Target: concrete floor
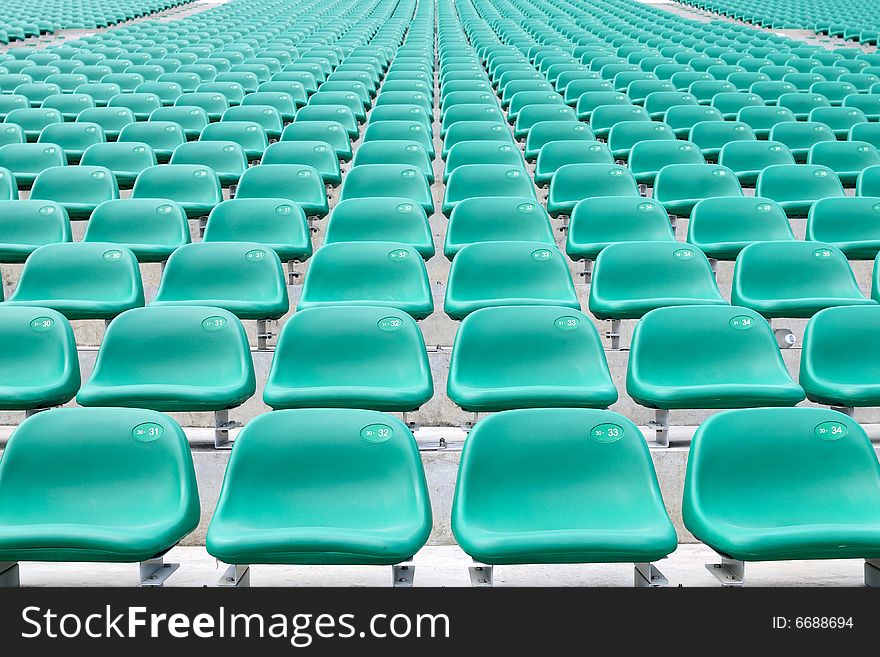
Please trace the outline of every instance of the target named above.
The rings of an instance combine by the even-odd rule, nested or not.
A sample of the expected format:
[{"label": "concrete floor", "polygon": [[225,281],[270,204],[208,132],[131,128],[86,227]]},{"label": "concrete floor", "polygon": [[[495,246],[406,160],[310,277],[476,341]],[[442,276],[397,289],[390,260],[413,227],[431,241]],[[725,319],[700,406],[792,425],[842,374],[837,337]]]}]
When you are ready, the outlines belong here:
[{"label": "concrete floor", "polygon": [[[500,566],[495,569],[495,587],[575,586],[608,587],[629,587],[633,581],[632,564],[549,565]],[[748,564],[746,571],[746,584],[755,587],[790,587],[863,586],[863,562],[859,560],[799,561]],[[251,586],[377,587],[390,586],[390,568],[371,566],[271,566],[259,565],[251,568]],[[21,563],[21,585],[27,587],[66,586],[135,586],[137,582],[137,565],[131,564],[35,563]],[[468,566],[472,561],[456,546],[428,546],[415,556],[416,573],[415,585],[421,587],[469,587]],[[717,555],[704,545],[680,545],[674,554],[657,564],[672,586],[699,587],[719,586],[717,580],[704,568],[704,564],[718,561]],[[199,547],[176,547],[166,557],[167,562],[179,562],[182,567],[167,580],[167,587],[207,587],[215,585],[226,568]]]}]

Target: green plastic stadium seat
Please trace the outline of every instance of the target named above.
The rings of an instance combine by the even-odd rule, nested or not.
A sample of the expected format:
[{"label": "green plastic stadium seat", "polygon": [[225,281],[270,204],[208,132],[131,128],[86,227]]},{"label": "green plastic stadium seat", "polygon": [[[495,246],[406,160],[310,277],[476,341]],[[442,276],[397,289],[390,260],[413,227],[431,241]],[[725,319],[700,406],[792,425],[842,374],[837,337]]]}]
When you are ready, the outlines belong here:
[{"label": "green plastic stadium seat", "polygon": [[36,142],[41,131],[46,127],[50,125],[63,123],[64,120],[62,114],[56,109],[28,108],[14,109],[9,112],[4,120],[5,124],[19,125],[23,131],[28,142]]},{"label": "green plastic stadium seat", "polygon": [[721,305],[702,305],[660,308],[645,315],[636,326],[632,339],[626,386],[627,393],[639,404],[654,409],[735,408],[754,406],[793,406],[804,399],[804,392],[788,373],[774,335],[767,321],[749,308]]},{"label": "green plastic stadium seat", "polygon": [[0,201],[15,200],[19,199],[19,193],[15,178],[10,170],[0,167]]},{"label": "green plastic stadium seat", "polygon": [[107,168],[112,172],[120,188],[129,189],[133,186],[138,175],[144,170],[157,164],[157,159],[148,144],[137,142],[109,142],[95,144],[87,148],[83,154],[80,162],[82,166],[98,166]]},{"label": "green plastic stadium seat", "polygon": [[63,166],[67,163],[64,152],[58,145],[50,143],[26,143],[24,144],[10,144],[0,147],[0,166],[11,171],[20,190],[30,189],[37,175],[44,170],[55,167]]},{"label": "green plastic stadium seat", "polygon": [[170,165],[197,165],[210,168],[216,173],[222,185],[230,185],[238,183],[240,178],[248,168],[248,159],[241,146],[234,142],[228,141],[197,141],[179,145],[174,151],[170,160]]},{"label": "green plastic stadium seat", "polygon": [[[280,337],[263,396],[264,402],[274,409],[317,407],[322,408],[357,408],[373,410],[405,412],[416,410],[433,396],[433,386],[427,353],[421,333],[414,319],[402,311],[389,308],[364,306],[356,307],[313,307],[297,313],[286,323]],[[394,370],[394,378],[387,380],[375,377],[377,372]]]},{"label": "green plastic stadium seat", "polygon": [[812,147],[808,156],[808,164],[825,166],[834,171],[842,184],[846,187],[854,187],[862,171],[868,167],[880,165],[880,151],[868,142],[851,141],[819,142]]},{"label": "green plastic stadium seat", "polygon": [[339,161],[334,150],[329,143],[318,141],[290,141],[273,143],[266,148],[261,160],[261,164],[293,164],[310,166],[316,169],[326,185],[337,186],[341,181],[341,174]]},{"label": "green plastic stadium seat", "polygon": [[447,183],[442,210],[448,217],[458,203],[469,198],[495,196],[514,196],[537,199],[533,183],[524,168],[495,164],[468,164],[456,168],[451,174]]},{"label": "green plastic stadium seat", "polygon": [[875,165],[863,169],[858,178],[856,186],[856,196],[880,196],[880,166]]},{"label": "green plastic stadium seat", "polygon": [[556,171],[563,166],[570,164],[614,164],[614,158],[606,145],[597,141],[578,141],[569,140],[549,142],[544,145],[539,152],[535,168],[535,182],[540,186],[548,186],[551,182]]},{"label": "green plastic stadium seat", "polygon": [[474,197],[463,200],[456,205],[449,218],[444,253],[450,260],[466,245],[479,242],[512,241],[540,242],[549,245],[555,244],[552,230],[547,213],[533,198],[525,197]]},{"label": "green plastic stadium seat", "polygon": [[821,309],[834,306],[875,304],[863,296],[844,254],[833,245],[817,242],[755,242],[742,250],[737,259],[733,278],[731,303],[752,308],[766,317],[810,317]]},{"label": "green plastic stadium seat", "polygon": [[757,138],[752,130],[747,124],[729,120],[723,122],[713,121],[699,122],[692,127],[689,134],[689,140],[699,147],[707,161],[717,162],[722,148],[727,144],[740,141],[755,141]]},{"label": "green plastic stadium seat", "polygon": [[42,144],[59,146],[63,152],[67,164],[79,164],[86,149],[93,145],[106,142],[106,138],[103,129],[97,124],[82,122],[66,122],[62,124],[53,124],[43,129],[38,139],[38,143]]},{"label": "green plastic stadium seat", "polygon": [[[190,451],[184,432],[177,423],[162,414],[141,410],[64,408],[42,412],[24,422],[9,440],[0,469],[0,557],[5,561],[62,561],[131,562],[148,561],[164,553],[197,527],[200,512],[198,492]],[[57,440],[62,433],[69,439]]]},{"label": "green plastic stadium seat", "polygon": [[[452,528],[458,544],[473,558],[484,564],[620,562],[644,563],[661,559],[676,549],[676,534],[664,506],[648,449],[640,431],[629,419],[609,411],[590,409],[522,409],[496,414],[479,422],[469,436],[461,460],[452,512]],[[535,435],[547,438],[536,442]]]},{"label": "green plastic stadium seat", "polygon": [[34,199],[54,201],[63,206],[71,220],[83,220],[88,219],[95,207],[104,201],[119,198],[119,190],[113,173],[105,167],[80,165],[75,167],[59,166],[45,169],[37,175],[31,190],[30,198]]},{"label": "green plastic stadium seat", "polygon": [[510,242],[495,241],[474,243],[462,247],[455,256],[449,276],[444,307],[445,313],[454,319],[462,319],[470,313],[484,307],[521,305],[554,305],[579,309],[579,304],[564,255],[554,247],[540,242]]},{"label": "green plastic stadium seat", "polygon": [[46,408],[64,404],[73,398],[80,385],[80,372],[73,332],[66,318],[57,312],[46,308],[33,308],[4,305],[0,306],[0,342],[4,346],[0,352],[0,370],[3,382],[0,386],[0,408],[7,410],[26,410]]},{"label": "green plastic stadium seat", "polygon": [[349,161],[352,156],[351,142],[343,125],[334,121],[304,121],[302,122],[295,122],[285,127],[281,137],[281,141],[322,141],[330,144],[334,149],[339,159],[343,161]]},{"label": "green plastic stadium seat", "polygon": [[432,313],[434,308],[432,294],[424,262],[420,254],[412,247],[403,243],[374,241],[370,242],[339,242],[325,245],[316,251],[310,262],[297,310],[326,305],[341,306],[388,306],[408,313],[417,319],[423,319]]},{"label": "green plastic stadium seat", "polygon": [[73,121],[81,111],[95,107],[95,102],[91,96],[85,94],[67,93],[48,96],[43,102],[41,107],[45,109],[55,109],[60,112],[65,121]]},{"label": "green plastic stadium seat", "polygon": [[672,164],[661,168],[655,179],[653,196],[672,215],[688,217],[696,203],[705,198],[730,196],[731,197],[742,196],[742,189],[734,172],[724,166],[711,164]]},{"label": "green plastic stadium seat", "polygon": [[832,169],[823,166],[803,164],[805,165],[773,165],[765,168],[758,176],[755,195],[772,199],[781,205],[789,217],[806,217],[812,204],[819,199],[827,197],[841,197],[845,195],[842,185]]},{"label": "green plastic stadium seat", "polygon": [[796,163],[788,147],[778,142],[767,140],[730,141],[722,147],[718,156],[718,163],[732,170],[743,187],[752,187],[756,185],[758,175],[768,166],[785,164],[792,165]]},{"label": "green plastic stadium seat", "polygon": [[878,360],[876,335],[880,324],[880,308],[873,306],[828,307],[812,317],[806,328],[801,355],[800,382],[810,400],[816,403],[845,408],[873,406],[880,405],[880,387],[877,383]]},{"label": "green plastic stadium seat", "polygon": [[707,304],[726,304],[718,289],[710,264],[704,254],[698,249],[671,241],[630,241],[607,245],[598,255],[593,269],[590,289],[589,308],[598,319],[637,319],[656,308],[672,306]]},{"label": "green plastic stadium seat", "polygon": [[327,224],[324,240],[324,244],[342,242],[376,241],[405,243],[418,251],[423,258],[428,259],[434,255],[433,237],[426,212],[420,205],[408,198],[389,196],[352,198],[341,201],[336,205]]},{"label": "green plastic stadium seat", "polygon": [[797,120],[803,121],[807,120],[810,114],[814,109],[831,107],[830,101],[825,97],[820,94],[805,92],[798,92],[794,93],[784,94],[778,99],[778,107],[790,110],[794,115]]},{"label": "green plastic stadium seat", "polygon": [[[265,131],[259,123],[251,121],[222,121],[207,125],[202,130],[199,136],[199,141],[206,142],[232,142],[241,147],[249,161],[260,159],[263,155],[268,145],[268,139]],[[332,154],[334,161],[336,154]],[[338,160],[335,165],[338,169]]]},{"label": "green plastic stadium seat", "polygon": [[880,249],[880,223],[880,199],[873,197],[833,197],[818,199],[810,209],[806,226],[806,240],[829,243],[837,247],[851,260],[873,260]]},{"label": "green plastic stadium seat", "polygon": [[609,371],[598,333],[589,318],[579,311],[566,307],[542,306],[487,307],[473,312],[464,319],[456,334],[447,388],[450,399],[467,412],[491,412],[519,408],[550,407],[578,407],[605,408],[617,401],[618,396]]},{"label": "green plastic stadium seat", "polygon": [[[489,164],[502,165],[525,168],[525,163],[520,150],[513,142],[472,140],[459,142],[450,148],[446,156],[446,165],[444,171],[444,181],[447,181],[452,172],[459,167],[466,165],[481,164]],[[378,144],[387,142],[374,142]]]},{"label": "green plastic stadium seat", "polygon": [[593,141],[594,137],[588,125],[575,121],[548,121],[534,124],[528,134],[525,146],[525,156],[528,161],[536,159],[542,147],[548,143],[556,141]]},{"label": "green plastic stadium seat", "polygon": [[50,307],[71,319],[109,319],[128,309],[144,305],[144,294],[139,270],[134,254],[124,247],[107,243],[62,243],[42,245],[28,257],[13,295],[5,302],[10,305]]},{"label": "green plastic stadium seat", "polygon": [[628,168],[637,183],[653,186],[657,173],[665,166],[671,164],[705,164],[705,160],[701,151],[693,142],[678,140],[674,141],[664,140],[647,140],[634,144],[629,154],[628,161]]},{"label": "green plastic stadium seat", "polygon": [[391,164],[370,164],[354,167],[349,171],[342,186],[340,200],[391,196],[409,199],[423,208],[427,214],[433,214],[434,204],[428,181],[420,170],[411,165]]},{"label": "green plastic stadium seat", "polygon": [[[434,183],[433,165],[430,157],[422,145],[417,142],[402,140],[367,141],[357,149],[352,166],[355,167],[376,164],[386,164],[405,165],[415,167],[423,174],[429,185]],[[519,163],[523,162],[518,150],[514,154],[519,156]]]},{"label": "green plastic stadium seat", "polygon": [[643,141],[675,141],[676,137],[671,127],[661,122],[653,121],[620,121],[612,126],[607,137],[608,147],[616,160],[626,161],[634,145]]},{"label": "green plastic stadium seat", "polygon": [[160,287],[151,306],[211,306],[225,309],[242,319],[278,319],[289,311],[286,282],[279,257],[273,250],[261,244],[250,242],[202,242],[182,246],[172,253],[164,270]]},{"label": "green plastic stadium seat", "polygon": [[594,260],[605,247],[618,242],[639,241],[675,241],[675,236],[666,212],[660,204],[651,200],[638,197],[622,196],[586,198],[575,205],[570,218],[565,249],[568,256],[574,260]]},{"label": "green plastic stadium seat", "polygon": [[812,408],[788,409],[744,409],[719,414],[705,421],[695,434],[690,449],[682,509],[685,526],[702,542],[726,557],[744,561],[770,561],[800,559],[876,558],[880,553],[880,471],[874,450],[863,429],[852,419],[832,410]]},{"label": "green plastic stadium seat", "polygon": [[744,107],[737,115],[736,120],[750,126],[753,130],[759,139],[767,139],[773,127],[779,123],[790,122],[795,122],[796,118],[792,111],[783,107],[772,106],[760,108],[756,107]]},{"label": "green plastic stadium seat", "polygon": [[790,122],[779,123],[772,128],[768,139],[785,144],[791,151],[797,163],[806,163],[810,148],[815,144],[824,141],[836,141],[836,136],[830,127],[822,123],[816,123],[805,121],[799,121],[794,123]]},{"label": "green plastic stadium seat", "polygon": [[[232,564],[278,563],[391,565],[410,559],[426,542],[431,530],[431,508],[423,469],[413,435],[399,419],[374,411],[354,409],[293,409],[264,414],[251,421],[236,439],[237,446],[229,463],[220,498],[208,532],[207,549],[212,556]],[[288,440],[292,430],[298,435],[297,441]]]},{"label": "green plastic stadium seat", "polygon": [[135,122],[135,118],[133,113],[130,109],[121,107],[96,107],[82,110],[77,116],[76,121],[98,124],[104,131],[107,141],[115,141],[124,127]]},{"label": "green plastic stadium seat", "polygon": [[772,200],[758,197],[719,197],[705,199],[696,204],[689,219],[687,241],[704,252],[708,257],[720,260],[734,260],[744,247],[753,242],[795,240],[793,232],[783,209]]},{"label": "green plastic stadium seat", "polygon": [[76,396],[80,406],[117,406],[169,411],[217,411],[239,406],[255,393],[255,377],[246,335],[239,320],[231,313],[216,307],[185,306],[139,308],[120,315],[109,326],[104,336],[91,377]]},{"label": "green plastic stadium seat", "polygon": [[146,144],[151,148],[159,163],[167,163],[170,159],[174,149],[181,144],[186,142],[186,136],[183,129],[178,123],[167,121],[160,121],[156,120],[125,125],[120,132],[116,142],[136,142]]},{"label": "green plastic stadium seat", "polygon": [[547,208],[551,216],[570,215],[575,205],[582,199],[600,196],[639,196],[638,189],[634,178],[625,167],[614,164],[569,164],[559,168],[553,176],[550,185]]},{"label": "green plastic stadium seat", "polygon": [[132,193],[132,198],[157,198],[173,200],[183,207],[188,217],[193,218],[208,215],[213,207],[223,200],[220,181],[215,173],[207,167],[195,165],[169,165],[149,167],[138,175]]},{"label": "green plastic stadium seat", "polygon": [[282,198],[247,198],[224,201],[215,206],[208,218],[203,241],[208,242],[256,242],[274,250],[282,261],[304,261],[312,255],[311,235],[305,214],[298,205]]},{"label": "green plastic stadium seat", "polygon": [[202,107],[176,105],[171,107],[162,107],[151,113],[148,123],[176,123],[184,133],[187,139],[192,140],[196,139],[210,122],[208,115]]},{"label": "green plastic stadium seat", "polygon": [[668,109],[663,116],[663,121],[671,127],[678,138],[687,138],[692,126],[700,122],[709,121],[724,121],[723,117],[720,111],[715,108],[702,106],[688,105],[676,105]]},{"label": "green plastic stadium seat", "polygon": [[83,242],[100,242],[120,244],[131,250],[139,262],[158,262],[166,260],[175,249],[190,242],[190,233],[185,212],[177,203],[163,199],[116,199],[101,203],[92,214],[83,238]]},{"label": "green plastic stadium seat", "polygon": [[154,110],[159,108],[163,105],[158,95],[151,93],[146,92],[142,93],[126,93],[120,94],[109,99],[107,107],[120,107],[127,108],[131,110],[136,120],[142,121],[147,119]]},{"label": "green plastic stadium seat", "polygon": [[72,240],[69,220],[63,206],[50,201],[26,200],[2,200],[0,206],[0,263],[23,263],[32,252],[41,245],[59,242],[68,242]]},{"label": "green plastic stadium seat", "polygon": [[868,119],[864,113],[859,109],[848,107],[841,107],[822,107],[811,111],[807,121],[818,123],[823,123],[830,128],[838,139],[847,139],[847,138],[852,127],[860,123],[867,123]]}]

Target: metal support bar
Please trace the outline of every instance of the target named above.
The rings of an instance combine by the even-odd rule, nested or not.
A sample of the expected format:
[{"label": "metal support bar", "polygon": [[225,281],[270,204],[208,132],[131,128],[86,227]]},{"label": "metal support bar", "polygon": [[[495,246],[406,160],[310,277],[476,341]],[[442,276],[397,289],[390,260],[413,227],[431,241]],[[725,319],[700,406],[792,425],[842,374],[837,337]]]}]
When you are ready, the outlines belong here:
[{"label": "metal support bar", "polygon": [[461,425],[461,429],[467,433],[472,430],[479,419],[479,412],[474,412],[471,419],[462,421]]},{"label": "metal support bar", "polygon": [[609,339],[611,343],[611,350],[620,350],[620,341],[621,319],[609,319],[610,326],[609,330],[606,330],[605,337]]},{"label": "metal support bar", "polygon": [[634,563],[634,587],[663,587],[669,584],[667,579],[653,563]]},{"label": "metal support bar", "polygon": [[25,410],[25,417],[28,418],[39,413],[49,410],[53,408],[59,408],[56,406],[54,407],[45,407]]},{"label": "metal support bar", "polygon": [[223,575],[218,582],[217,587],[234,587],[241,588],[250,587],[250,565],[229,565]]},{"label": "metal support bar", "polygon": [[402,412],[402,420],[404,424],[406,424],[410,431],[414,433],[420,429],[420,425],[419,421],[409,420],[408,415],[410,414],[407,412]]},{"label": "metal support bar", "polygon": [[297,260],[287,261],[288,283],[290,285],[296,285],[302,277],[302,272],[300,268],[301,261]]},{"label": "metal support bar", "polygon": [[109,327],[112,321],[112,319],[105,319],[104,322],[104,327],[105,333]]},{"label": "metal support bar", "polygon": [[678,219],[677,215],[670,214],[669,219],[673,233],[675,233],[677,229]]},{"label": "metal support bar", "polygon": [[645,183],[638,183],[638,188],[640,196],[643,196],[647,197],[648,193],[648,185]]},{"label": "metal support bar", "polygon": [[208,218],[207,216],[198,216],[199,236],[201,238],[205,237],[204,236]]},{"label": "metal support bar", "polygon": [[139,563],[140,586],[145,587],[162,587],[169,576],[175,572],[179,567],[179,563],[164,563],[163,556],[145,561]]},{"label": "metal support bar", "polygon": [[865,585],[869,587],[880,587],[880,559],[866,559],[864,569],[865,581]]},{"label": "metal support bar", "polygon": [[561,225],[559,229],[562,232],[566,232],[568,229],[570,217],[567,215],[560,215],[555,217],[561,221]]},{"label": "metal support bar", "polygon": [[20,585],[20,572],[18,562],[0,562],[0,588],[18,588]]},{"label": "metal support bar", "polygon": [[854,417],[854,407],[850,407],[830,406],[831,410],[839,412],[846,415],[850,417]]},{"label": "metal support bar", "polygon": [[591,279],[594,262],[586,259],[582,261],[583,267],[579,274],[583,278],[586,283],[590,283]]},{"label": "metal support bar", "polygon": [[654,414],[654,419],[647,424],[655,431],[655,440],[661,447],[669,447],[669,411],[664,409],[655,409]]},{"label": "metal support bar", "polygon": [[414,582],[415,567],[412,562],[412,558],[408,559],[408,560],[392,566],[392,587],[412,587]]},{"label": "metal support bar", "polygon": [[721,557],[721,563],[713,564],[706,564],[707,570],[715,576],[724,587],[740,587],[744,586],[744,572],[745,562],[727,557]]},{"label": "metal support bar", "polygon": [[238,421],[229,421],[229,414],[228,410],[214,411],[214,421],[215,437],[214,435],[215,448],[220,449],[231,449],[231,445],[229,439],[229,430],[242,426]]},{"label": "metal support bar", "polygon": [[494,571],[493,566],[474,561],[468,568],[471,584],[474,587],[493,587]]},{"label": "metal support bar", "polygon": [[270,323],[274,320],[266,319],[259,319],[257,322],[257,351],[268,351],[268,344],[271,339],[275,337],[275,334],[270,327]]}]

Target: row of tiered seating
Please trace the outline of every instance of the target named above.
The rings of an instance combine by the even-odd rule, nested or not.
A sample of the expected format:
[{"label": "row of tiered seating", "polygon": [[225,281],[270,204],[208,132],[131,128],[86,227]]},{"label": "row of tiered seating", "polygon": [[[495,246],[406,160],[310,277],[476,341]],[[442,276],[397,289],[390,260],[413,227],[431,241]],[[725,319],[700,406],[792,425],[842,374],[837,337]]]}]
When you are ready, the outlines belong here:
[{"label": "row of tiered seating", "polygon": [[[160,584],[169,573],[160,556],[199,520],[190,458],[180,426],[156,411],[227,411],[256,394],[251,350],[240,320],[281,319],[290,308],[282,261],[309,261],[296,312],[282,329],[262,399],[275,410],[250,421],[236,439],[206,548],[231,566],[223,583],[244,584],[253,563],[361,563],[393,565],[396,584],[412,583],[411,556],[426,542],[431,526],[429,497],[413,434],[389,413],[416,410],[435,392],[418,321],[435,312],[425,259],[433,256],[436,231],[452,264],[442,311],[460,323],[452,350],[447,394],[469,412],[501,411],[477,424],[466,440],[453,510],[455,538],[474,559],[473,582],[490,583],[492,564],[596,561],[636,563],[635,583],[655,586],[665,580],[651,563],[675,550],[675,537],[643,436],[628,418],[604,409],[618,398],[592,317],[581,312],[569,260],[593,260],[588,306],[596,320],[636,319],[625,389],[637,402],[653,409],[735,408],[704,423],[692,443],[685,506],[686,527],[724,556],[723,583],[741,583],[741,560],[865,557],[867,582],[878,580],[880,467],[864,432],[849,416],[826,409],[752,408],[795,405],[806,397],[837,407],[879,405],[873,380],[879,358],[857,340],[880,331],[880,306],[860,293],[846,255],[872,260],[878,253],[872,143],[851,143],[837,115],[869,119],[850,96],[872,101],[872,80],[839,80],[864,70],[816,71],[805,93],[826,98],[832,125],[800,120],[778,100],[799,87],[757,69],[792,64],[781,76],[831,65],[792,52],[801,45],[744,27],[742,49],[717,46],[720,34],[660,9],[622,0],[605,0],[586,7],[559,0],[388,2],[357,0],[292,6],[279,0],[235,0],[177,22],[133,24],[58,47],[74,64],[58,82],[10,79],[4,96],[21,96],[5,119],[20,134],[3,177],[22,226],[55,223],[49,239],[10,241],[11,261],[26,263],[5,309],[15,350],[8,352],[11,408],[37,409],[70,400],[95,408],[50,410],[33,415],[15,433],[0,464],[0,501],[39,486],[35,504],[0,512],[0,559],[13,563],[37,558],[141,561],[144,583]],[[167,461],[149,525],[107,503],[49,508],[39,497],[93,474],[126,489]],[[799,385],[787,372],[767,318],[811,316]],[[92,376],[82,387],[69,319],[109,319]],[[24,473],[61,425],[90,437],[77,457],[65,449],[41,477]],[[708,257],[736,260],[732,306],[720,295]],[[138,262],[167,260],[158,293],[146,308]],[[55,475],[63,460],[82,464],[103,440],[115,446],[100,466]],[[751,168],[726,166],[739,143],[782,154],[767,166],[747,152],[738,154]],[[833,167],[817,146],[854,146],[865,158]],[[836,208],[821,211],[825,199],[857,209],[847,231],[835,232]],[[812,241],[794,241],[789,218],[808,215]],[[690,217],[691,245],[675,242],[674,217]],[[89,220],[84,243],[70,243],[70,220]],[[568,227],[566,254],[556,246],[552,221]],[[111,471],[104,464],[130,461],[133,450],[150,450],[150,457]],[[310,229],[328,214],[323,245],[313,245]],[[204,220],[204,238],[192,244],[187,220]],[[804,478],[789,479],[791,450],[797,450]],[[79,532],[60,531],[61,514],[82,520]],[[775,116],[756,131],[741,112]],[[37,152],[56,159],[46,167],[20,163]],[[814,506],[810,492],[829,488],[833,493]],[[862,195],[851,199],[841,186],[855,181]],[[835,234],[849,250],[816,240]],[[741,187],[753,184],[762,196],[745,197]],[[22,353],[46,368],[22,367]],[[161,47],[134,43],[162,35]],[[132,186],[132,198],[120,199],[119,187]],[[23,76],[38,62],[7,73]],[[549,186],[546,204],[535,183]],[[112,504],[131,504],[121,491]],[[753,500],[798,500],[768,505]]]},{"label": "row of tiered seating", "polygon": [[[207,538],[208,552],[231,565],[220,584],[248,585],[250,563],[393,565],[393,585],[413,585],[411,558],[426,543],[432,524],[427,482],[412,434],[397,418],[373,411],[350,409],[302,409],[267,413],[251,422],[237,439]],[[663,502],[650,456],[640,430],[625,417],[609,411],[567,408],[505,411],[487,419],[475,428],[464,448],[452,510],[452,526],[460,546],[478,561],[470,570],[474,585],[491,585],[494,564],[635,562],[634,584],[655,587],[667,581],[653,564],[676,550],[676,534]],[[190,451],[183,430],[170,418],[152,410],[105,409],[55,409],[28,419],[9,441],[0,469],[0,582],[18,583],[18,560],[141,562],[142,584],[161,586],[177,565],[164,563],[161,555],[195,529],[199,519],[199,499]],[[877,584],[880,549],[880,465],[865,431],[849,417],[824,409],[757,409],[722,412],[701,425],[692,443],[684,491],[683,516],[689,530],[725,557],[715,569],[725,585],[743,584],[744,562],[765,560],[865,558],[866,582]]]},{"label": "row of tiered seating", "polygon": [[192,0],[113,0],[109,2],[105,0],[77,0],[73,2],[65,0],[43,0],[38,4],[21,0],[7,0],[0,9],[0,44],[9,44],[48,34],[52,34],[60,30],[76,30],[102,28],[128,21],[192,2]]},{"label": "row of tiered seating", "polygon": [[773,29],[809,29],[818,33],[866,44],[876,45],[880,36],[880,26],[872,13],[874,6],[864,0],[769,0],[763,3],[752,0],[677,0],[682,3],[738,20]]}]

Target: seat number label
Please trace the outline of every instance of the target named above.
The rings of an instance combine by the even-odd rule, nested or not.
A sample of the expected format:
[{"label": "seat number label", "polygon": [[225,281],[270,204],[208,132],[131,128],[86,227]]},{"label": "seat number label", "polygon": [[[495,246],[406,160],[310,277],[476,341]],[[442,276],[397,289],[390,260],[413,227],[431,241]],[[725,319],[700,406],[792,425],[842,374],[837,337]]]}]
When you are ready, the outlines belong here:
[{"label": "seat number label", "polygon": [[611,423],[605,423],[593,427],[591,430],[591,437],[598,442],[605,443],[610,443],[618,441],[624,435],[624,429],[619,425]]},{"label": "seat number label", "polygon": [[50,330],[54,324],[54,320],[52,318],[44,316],[40,316],[31,320],[30,325],[31,329],[36,332],[44,332]]},{"label": "seat number label", "polygon": [[132,431],[132,434],[135,439],[141,442],[152,442],[158,439],[164,435],[165,431],[163,426],[154,422],[146,422],[136,426]]},{"label": "seat number label", "polygon": [[393,430],[390,426],[382,424],[372,424],[364,427],[361,431],[361,437],[368,442],[375,443],[380,443],[389,440],[393,435]]},{"label": "seat number label", "polygon": [[844,423],[835,421],[827,421],[819,424],[815,427],[815,432],[818,437],[824,440],[831,441],[841,438],[847,435],[848,429]]}]

